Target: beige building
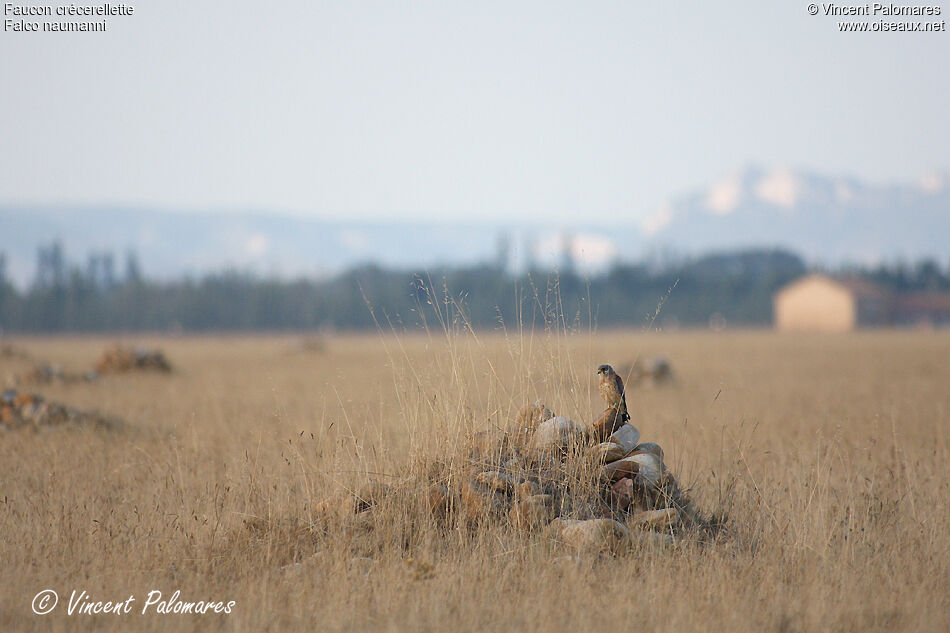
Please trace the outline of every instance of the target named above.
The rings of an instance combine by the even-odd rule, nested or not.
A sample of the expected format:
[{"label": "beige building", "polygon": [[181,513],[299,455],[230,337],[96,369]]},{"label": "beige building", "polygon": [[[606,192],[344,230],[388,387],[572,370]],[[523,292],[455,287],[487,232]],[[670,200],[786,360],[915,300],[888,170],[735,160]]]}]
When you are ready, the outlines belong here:
[{"label": "beige building", "polygon": [[872,284],[861,280],[836,278],[819,274],[812,274],[799,279],[785,286],[773,297],[773,316],[776,329],[783,331],[849,331],[859,327],[871,327],[885,325],[891,321],[890,309],[891,301],[887,292]]}]

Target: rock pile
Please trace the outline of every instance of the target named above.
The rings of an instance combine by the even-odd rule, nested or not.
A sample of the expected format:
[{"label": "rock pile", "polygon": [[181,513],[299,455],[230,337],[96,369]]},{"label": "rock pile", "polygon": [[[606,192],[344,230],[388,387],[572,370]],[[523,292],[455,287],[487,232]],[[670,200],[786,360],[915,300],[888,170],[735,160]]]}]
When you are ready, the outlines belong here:
[{"label": "rock pile", "polygon": [[477,433],[472,439],[467,454],[439,459],[401,490],[381,483],[371,483],[342,498],[326,500],[314,508],[316,516],[361,517],[364,525],[372,524],[372,511],[389,495],[410,495],[423,498],[428,511],[442,524],[455,522],[470,527],[504,522],[519,530],[539,531],[556,542],[584,552],[618,552],[637,543],[672,544],[674,533],[699,521],[697,515],[665,465],[663,449],[655,443],[641,443],[639,430],[624,421],[625,414],[612,405],[587,427],[578,424],[566,417],[555,415],[541,403],[522,407],[510,428]]},{"label": "rock pile", "polygon": [[68,372],[58,365],[50,363],[41,363],[15,377],[15,384],[42,384],[61,383],[90,382],[98,379],[98,373],[95,371],[89,371],[81,374]]},{"label": "rock pile", "polygon": [[67,425],[91,425],[112,428],[118,427],[121,423],[114,419],[106,417],[96,412],[86,412],[54,402],[46,401],[43,397],[36,394],[9,389],[0,394],[0,430],[10,430],[32,428],[36,430]]},{"label": "rock pile", "polygon": [[630,379],[630,383],[643,387],[654,387],[676,383],[676,377],[671,364],[665,357],[658,356],[652,358],[638,359],[630,369],[629,373]]},{"label": "rock pile", "polygon": [[[542,529],[547,536],[579,550],[617,551],[639,540],[672,541],[673,530],[695,519],[690,505],[665,465],[663,450],[656,443],[639,443],[640,433],[634,426],[625,422],[618,408],[610,407],[590,425],[583,427],[563,416],[551,416],[531,429],[523,429],[524,420],[536,420],[550,413],[547,408],[536,404],[521,409],[514,433],[496,434],[488,452],[477,449],[457,497],[459,512],[468,523],[476,523],[491,515],[506,516],[511,524],[522,529]],[[454,506],[456,498],[451,489],[443,485],[437,494],[429,497],[447,505],[433,504],[433,511],[441,515]],[[653,531],[649,538],[634,532]]]},{"label": "rock pile", "polygon": [[115,346],[105,350],[96,363],[95,368],[81,373],[66,371],[58,364],[47,362],[36,363],[32,368],[18,374],[8,374],[8,386],[52,384],[53,383],[65,384],[81,382],[92,382],[98,380],[101,374],[126,372],[136,370],[151,370],[168,373],[173,369],[162,351],[150,349],[132,349],[120,346]]},{"label": "rock pile", "polygon": [[155,370],[163,372],[170,372],[172,368],[162,351],[158,350],[141,348],[133,349],[121,346],[115,346],[106,350],[97,362],[94,369],[100,374],[125,372],[135,370]]},{"label": "rock pile", "polygon": [[31,354],[9,343],[0,343],[0,358],[19,359],[29,359]]},{"label": "rock pile", "polygon": [[326,353],[328,347],[326,338],[321,336],[315,336],[302,339],[296,342],[292,348],[292,351],[301,353],[318,354],[322,354]]}]

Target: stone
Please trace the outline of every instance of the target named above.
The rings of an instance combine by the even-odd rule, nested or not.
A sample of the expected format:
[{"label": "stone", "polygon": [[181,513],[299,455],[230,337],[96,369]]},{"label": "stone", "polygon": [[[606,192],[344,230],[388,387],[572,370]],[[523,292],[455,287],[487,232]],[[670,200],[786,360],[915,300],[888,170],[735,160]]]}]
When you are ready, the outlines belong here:
[{"label": "stone", "polygon": [[447,486],[437,484],[433,484],[428,488],[426,499],[429,509],[436,518],[443,519],[447,518],[457,505],[457,500],[455,496]]},{"label": "stone", "polygon": [[619,460],[631,453],[636,447],[641,433],[632,425],[628,423],[624,423],[616,430],[611,434],[607,441],[596,445],[591,450],[591,454],[597,459],[603,462],[608,463]]},{"label": "stone", "polygon": [[549,408],[539,402],[532,405],[526,405],[520,409],[516,417],[515,425],[518,430],[533,430],[543,422],[554,417]]},{"label": "stone", "polygon": [[624,458],[605,465],[601,470],[601,478],[609,482],[616,481],[626,477],[636,477],[639,473],[640,467],[640,463],[628,456]]},{"label": "stone", "polygon": [[588,429],[588,434],[594,439],[599,442],[607,441],[611,435],[625,424],[625,420],[623,414],[618,408],[612,407],[608,407],[599,418],[594,421]]},{"label": "stone", "polygon": [[510,472],[514,472],[520,470],[522,466],[521,460],[516,457],[506,461],[503,465],[504,469]]},{"label": "stone", "polygon": [[605,442],[595,445],[591,448],[590,453],[597,462],[609,463],[618,460],[625,456],[627,452],[622,445],[614,442]]},{"label": "stone", "polygon": [[626,510],[631,504],[636,497],[636,492],[633,480],[629,477],[624,477],[610,485],[610,490],[608,494],[611,504],[621,510]]},{"label": "stone", "polygon": [[672,535],[668,533],[652,531],[653,530],[634,530],[630,532],[630,542],[639,549],[644,550],[657,550],[666,549],[674,545],[675,541]]},{"label": "stone", "polygon": [[488,430],[477,432],[472,436],[470,456],[477,459],[496,460],[509,454],[509,450],[508,434],[504,431],[497,428]]},{"label": "stone", "polygon": [[584,437],[584,429],[569,419],[562,416],[556,416],[540,424],[531,439],[530,446],[534,450],[542,452],[562,451],[567,449],[571,444],[582,441]]},{"label": "stone", "polygon": [[493,489],[498,492],[511,493],[515,487],[515,482],[510,476],[498,471],[484,471],[475,476],[475,480],[479,483]]},{"label": "stone", "polygon": [[629,423],[625,423],[618,429],[611,434],[609,441],[618,444],[623,447],[626,455],[634,450],[640,437],[640,431]]},{"label": "stone", "polygon": [[658,485],[665,472],[665,467],[662,460],[654,454],[645,452],[641,453],[635,453],[621,460],[625,462],[635,462],[638,466],[638,471],[636,474],[636,482],[644,485],[648,484],[652,486]]},{"label": "stone", "polygon": [[507,497],[476,481],[469,481],[462,486],[461,495],[461,505],[464,515],[469,522],[476,523],[503,513],[507,510]]},{"label": "stone", "polygon": [[524,499],[536,495],[542,494],[543,491],[541,486],[537,481],[527,480],[518,485],[517,491],[519,498]]},{"label": "stone", "polygon": [[564,493],[555,496],[555,508],[558,515],[565,518],[578,519],[592,519],[603,518],[612,516],[612,512],[610,506],[599,499],[591,498],[585,495]]},{"label": "stone", "polygon": [[557,518],[548,525],[544,532],[546,536],[578,551],[588,553],[607,552],[616,553],[624,550],[630,544],[630,534],[628,529],[620,523],[608,518],[581,520]]},{"label": "stone", "polygon": [[666,509],[647,510],[634,515],[628,522],[628,526],[644,529],[657,529],[662,530],[669,529],[679,521],[679,512],[674,508],[664,508]]},{"label": "stone", "polygon": [[545,421],[554,417],[553,413],[544,405],[538,401],[534,404],[525,405],[518,412],[515,419],[510,428],[510,432],[511,442],[518,447],[524,447],[531,438],[538,426]]},{"label": "stone", "polygon": [[542,528],[555,518],[554,496],[547,494],[539,494],[527,497],[514,504],[509,512],[509,517],[513,525],[520,529],[528,530]]},{"label": "stone", "polygon": [[658,457],[661,461],[665,459],[663,450],[657,443],[640,443],[633,448],[631,452],[638,453],[650,453]]}]

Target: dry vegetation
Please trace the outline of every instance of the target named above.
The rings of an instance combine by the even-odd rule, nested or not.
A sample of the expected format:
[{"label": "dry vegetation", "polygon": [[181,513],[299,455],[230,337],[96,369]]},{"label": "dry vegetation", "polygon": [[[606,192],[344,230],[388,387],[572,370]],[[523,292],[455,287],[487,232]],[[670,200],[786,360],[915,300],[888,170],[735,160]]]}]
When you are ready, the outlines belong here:
[{"label": "dry vegetation", "polygon": [[[41,389],[47,398],[125,418],[120,430],[76,427],[0,434],[0,631],[155,630],[318,631],[357,630],[504,631],[652,630],[665,631],[936,631],[950,628],[950,453],[950,336],[944,333],[866,333],[843,336],[780,336],[772,333],[566,334],[559,331],[530,334],[328,337],[322,349],[302,355],[291,338],[215,338],[130,341],[162,347],[177,372],[111,375],[93,383],[54,383]],[[557,413],[587,424],[603,409],[592,368],[607,361],[620,367],[656,353],[669,357],[678,375],[675,386],[630,392],[627,402],[643,441],[662,444],[667,464],[703,512],[726,519],[714,538],[685,533],[670,550],[637,549],[621,555],[578,557],[542,537],[497,524],[474,530],[440,527],[410,499],[380,506],[367,526],[352,522],[310,530],[317,502],[367,481],[403,481],[440,455],[455,455],[474,431],[508,424],[522,404],[540,398]],[[98,600],[123,600],[134,593],[139,607],[151,588],[193,600],[236,600],[232,615],[64,615],[70,590],[82,588]],[[32,355],[77,371],[90,366],[112,339],[24,339],[15,343]],[[56,588],[62,601],[53,615],[35,616],[29,606],[36,591]],[[0,377],[29,367],[29,360],[0,357]]]}]

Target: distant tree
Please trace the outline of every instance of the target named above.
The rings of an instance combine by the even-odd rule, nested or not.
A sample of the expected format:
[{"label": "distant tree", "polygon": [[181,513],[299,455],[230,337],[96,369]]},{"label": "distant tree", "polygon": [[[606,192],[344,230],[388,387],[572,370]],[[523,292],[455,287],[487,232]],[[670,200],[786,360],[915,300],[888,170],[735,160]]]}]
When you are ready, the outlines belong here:
[{"label": "distant tree", "polygon": [[496,250],[495,254],[494,267],[503,273],[507,271],[510,264],[511,252],[511,240],[509,235],[505,233],[501,233],[497,236],[496,243]]},{"label": "distant tree", "polygon": [[558,262],[560,273],[567,275],[574,275],[576,268],[576,263],[573,252],[574,240],[574,236],[569,233],[564,233],[561,238],[560,251],[558,257]]},{"label": "distant tree", "polygon": [[914,285],[916,289],[933,291],[938,290],[943,286],[943,279],[938,263],[933,259],[925,259],[917,264],[914,273]]},{"label": "distant tree", "polygon": [[[350,331],[374,328],[458,327],[460,323],[483,329],[517,326],[616,327],[647,328],[664,322],[704,328],[715,312],[732,324],[759,325],[770,322],[773,292],[807,270],[800,257],[782,250],[757,250],[717,253],[693,259],[671,258],[662,266],[657,259],[614,265],[606,274],[588,279],[568,269],[555,272],[531,268],[514,275],[499,266],[500,256],[484,264],[433,270],[389,269],[374,265],[357,266],[331,279],[287,281],[261,278],[236,270],[165,282],[145,279],[134,251],[126,254],[123,282],[115,284],[108,252],[91,253],[83,267],[67,263],[58,242],[38,249],[36,281],[23,293],[6,280],[6,259],[0,255],[0,325],[7,330],[45,332],[185,329],[190,331],[331,328]],[[853,267],[848,271],[899,291],[918,289],[950,288],[950,269],[942,270],[935,262],[925,260],[912,265],[901,262],[871,268]]]},{"label": "distant tree", "polygon": [[9,326],[12,319],[12,312],[14,308],[14,304],[17,298],[15,290],[8,281],[6,276],[7,258],[6,253],[0,252],[0,334]]},{"label": "distant tree", "polygon": [[99,286],[101,282],[101,274],[100,257],[95,253],[90,253],[87,257],[85,280],[88,285],[94,288]]},{"label": "distant tree", "polygon": [[66,265],[62,245],[58,242],[54,242],[47,246],[40,246],[38,249],[37,270],[35,284],[41,287],[56,287],[60,286],[65,282],[66,274]]},{"label": "distant tree", "polygon": [[139,283],[142,279],[141,269],[138,260],[137,254],[132,250],[128,250],[126,254],[124,279],[126,283]]},{"label": "distant tree", "polygon": [[101,255],[100,259],[101,273],[101,281],[103,288],[110,289],[114,287],[116,283],[115,272],[115,265],[113,253],[105,250]]}]

